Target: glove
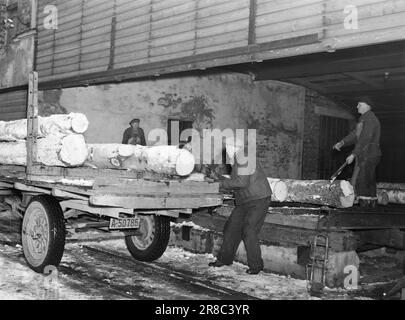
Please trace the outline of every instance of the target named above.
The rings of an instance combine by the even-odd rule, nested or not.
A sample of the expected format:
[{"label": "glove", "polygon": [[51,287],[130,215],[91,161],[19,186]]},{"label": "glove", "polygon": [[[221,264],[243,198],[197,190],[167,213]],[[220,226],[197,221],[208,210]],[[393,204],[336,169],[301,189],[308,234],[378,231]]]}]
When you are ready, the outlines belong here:
[{"label": "glove", "polygon": [[343,148],[344,143],[345,142],[341,141],[337,143],[336,143],[333,148],[334,149],[340,151],[341,151],[342,146]]},{"label": "glove", "polygon": [[349,165],[350,164],[354,161],[355,157],[355,156],[356,155],[352,154],[348,157],[347,157],[346,161]]}]

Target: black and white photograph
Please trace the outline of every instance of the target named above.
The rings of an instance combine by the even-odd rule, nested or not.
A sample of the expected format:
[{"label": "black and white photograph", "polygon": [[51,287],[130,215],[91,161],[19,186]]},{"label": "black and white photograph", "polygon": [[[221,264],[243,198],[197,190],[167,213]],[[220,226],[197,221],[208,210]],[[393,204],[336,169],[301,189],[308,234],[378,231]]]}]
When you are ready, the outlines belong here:
[{"label": "black and white photograph", "polygon": [[270,300],[354,301],[405,300],[405,0],[0,0],[0,300],[35,301],[126,301],[139,310],[146,306],[151,319],[238,318],[258,319],[258,306],[271,310]]}]

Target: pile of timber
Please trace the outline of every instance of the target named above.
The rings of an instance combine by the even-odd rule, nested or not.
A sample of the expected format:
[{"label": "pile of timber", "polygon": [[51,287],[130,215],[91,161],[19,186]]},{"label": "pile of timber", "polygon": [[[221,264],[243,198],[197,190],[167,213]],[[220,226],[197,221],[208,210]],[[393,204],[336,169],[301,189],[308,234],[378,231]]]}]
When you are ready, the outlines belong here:
[{"label": "pile of timber", "polygon": [[405,204],[405,184],[399,183],[386,183],[382,182],[377,184],[377,192],[379,200],[383,198],[384,200],[384,204],[392,203],[393,204]]},{"label": "pile of timber", "polygon": [[[100,169],[116,169],[140,171],[147,171],[162,174],[187,176],[193,172],[195,165],[195,158],[189,151],[173,146],[156,146],[148,147],[137,145],[107,144],[86,144],[83,134],[88,130],[89,123],[85,115],[78,113],[70,113],[72,114],[53,115],[49,117],[38,117],[38,127],[36,148],[38,153],[35,162],[46,166],[69,167],[76,167],[85,166]],[[9,122],[0,121],[0,164],[25,166],[27,162],[27,119],[23,119]]]},{"label": "pile of timber", "polygon": [[[37,157],[36,162],[46,166],[50,166],[73,167],[83,165],[87,158],[87,149],[85,140],[82,134],[87,130],[89,124],[85,115],[78,113],[54,115],[48,117],[38,117],[37,148]],[[5,122],[0,120],[0,163],[10,165],[21,165],[25,166],[27,162],[27,119]]]}]

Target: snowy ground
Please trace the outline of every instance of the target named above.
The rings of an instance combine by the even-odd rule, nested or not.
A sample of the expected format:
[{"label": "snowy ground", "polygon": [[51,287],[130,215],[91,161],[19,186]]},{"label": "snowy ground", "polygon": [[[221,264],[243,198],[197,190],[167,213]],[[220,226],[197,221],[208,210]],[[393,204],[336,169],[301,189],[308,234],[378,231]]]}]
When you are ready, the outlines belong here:
[{"label": "snowy ground", "polygon": [[135,261],[130,257],[123,240],[113,240],[94,243],[67,244],[61,265],[55,272],[47,276],[36,274],[27,267],[23,257],[21,246],[17,244],[19,236],[15,224],[0,222],[0,299],[78,299],[82,300],[95,299],[161,299],[165,300],[190,299],[196,300],[205,299],[305,299],[360,299],[381,298],[383,292],[392,287],[393,281],[401,276],[400,266],[394,258],[375,256],[362,256],[362,285],[357,291],[335,290],[325,290],[325,294],[319,297],[313,297],[308,294],[306,281],[267,273],[252,276],[245,273],[247,267],[237,262],[231,266],[219,268],[208,267],[208,263],[216,259],[211,255],[194,254],[175,247],[169,247],[164,255],[155,263],[146,263]]}]

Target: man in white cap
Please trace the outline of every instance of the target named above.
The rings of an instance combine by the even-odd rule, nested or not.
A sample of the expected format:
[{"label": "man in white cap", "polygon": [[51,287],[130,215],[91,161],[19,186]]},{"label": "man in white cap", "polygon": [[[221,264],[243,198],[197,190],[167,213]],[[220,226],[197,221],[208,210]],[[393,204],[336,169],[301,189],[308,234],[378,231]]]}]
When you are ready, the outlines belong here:
[{"label": "man in white cap", "polygon": [[227,139],[226,144],[226,149],[229,159],[234,159],[232,166],[231,178],[220,181],[221,189],[235,190],[235,207],[224,228],[223,242],[216,261],[210,263],[209,265],[213,267],[219,267],[232,264],[237,250],[242,239],[246,249],[249,269],[247,271],[248,274],[257,274],[263,270],[263,262],[259,243],[258,236],[263,225],[270,204],[272,192],[269,186],[266,176],[258,163],[256,163],[254,170],[248,171],[245,166],[241,164],[244,151],[244,143],[240,140]]},{"label": "man in white cap", "polygon": [[376,168],[381,158],[380,141],[381,128],[379,120],[371,110],[371,106],[365,102],[362,101],[358,103],[357,108],[361,116],[355,130],[354,130],[341,141],[336,144],[333,148],[339,151],[344,146],[355,144],[355,147],[351,154],[346,160],[349,165],[356,159],[355,166],[351,182],[354,187],[357,198],[361,207],[375,207],[377,202],[376,173]]}]

